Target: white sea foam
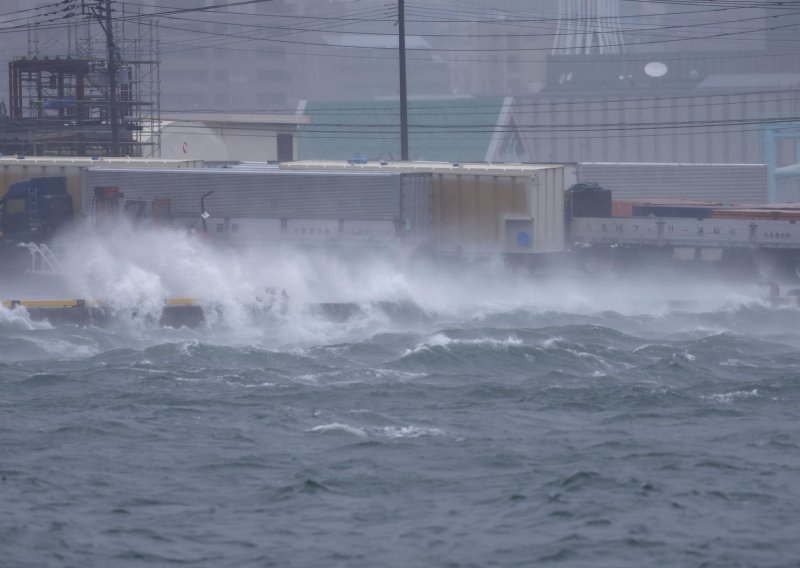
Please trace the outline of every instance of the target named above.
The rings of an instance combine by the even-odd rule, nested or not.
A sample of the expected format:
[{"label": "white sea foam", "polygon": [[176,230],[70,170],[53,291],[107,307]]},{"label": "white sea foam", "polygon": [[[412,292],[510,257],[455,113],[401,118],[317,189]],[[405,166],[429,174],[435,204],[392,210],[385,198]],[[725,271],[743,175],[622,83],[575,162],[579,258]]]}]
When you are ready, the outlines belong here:
[{"label": "white sea foam", "polygon": [[350,434],[363,438],[417,438],[425,436],[439,436],[445,434],[441,429],[429,427],[407,426],[360,427],[335,422],[329,424],[319,425],[310,429],[311,432],[318,432],[322,433],[339,432]]},{"label": "white sea foam", "polygon": [[388,379],[411,380],[423,378],[427,376],[427,373],[419,372],[400,371],[391,369],[376,368],[372,370],[373,375],[378,379]]},{"label": "white sea foam", "polygon": [[429,337],[423,342],[411,349],[407,349],[402,356],[406,356],[440,347],[448,348],[452,346],[464,345],[477,346],[483,346],[498,349],[506,349],[513,347],[524,345],[524,342],[518,337],[511,335],[504,339],[497,339],[488,337],[471,339],[458,339],[452,338],[443,333],[436,333]]},{"label": "white sea foam", "polygon": [[758,368],[760,366],[755,364],[747,363],[741,360],[733,358],[729,358],[719,363],[720,366],[729,367]]},{"label": "white sea foam", "polygon": [[543,340],[542,346],[545,348],[551,348],[557,344],[564,341],[563,337],[557,336],[556,337],[550,338],[544,341]]},{"label": "white sea foam", "polygon": [[732,403],[738,400],[759,397],[760,395],[758,389],[754,389],[750,391],[737,391],[725,393],[714,394],[700,397],[703,399],[721,403]]},{"label": "white sea foam", "polygon": [[[687,276],[668,279],[657,274],[637,273],[599,278],[556,273],[533,277],[524,271],[510,270],[498,259],[446,265],[415,255],[402,248],[347,250],[298,249],[277,244],[217,245],[178,230],[135,228],[123,225],[99,232],[95,228],[78,230],[64,245],[69,296],[102,300],[134,328],[150,333],[168,297],[197,297],[205,307],[206,323],[204,330],[214,343],[237,345],[271,345],[282,349],[299,345],[323,345],[368,336],[398,324],[382,310],[374,307],[377,302],[406,302],[443,321],[480,321],[494,314],[522,310],[533,315],[559,313],[590,315],[606,312],[663,317],[672,313],[700,313],[735,310],[764,296],[755,284],[695,280]],[[358,303],[358,313],[341,321],[322,317],[309,306],[333,302]],[[681,324],[666,320],[665,333],[676,333],[697,328],[697,321]],[[446,346],[459,339],[430,337],[425,343]],[[504,340],[478,339],[476,343]]]},{"label": "white sea foam", "polygon": [[0,325],[9,327],[15,329],[27,330],[48,329],[52,329],[52,326],[46,321],[35,321],[31,319],[29,313],[24,307],[20,306],[10,309],[0,304]]},{"label": "white sea foam", "polygon": [[96,345],[85,344],[83,340],[78,342],[68,338],[55,339],[51,338],[44,338],[34,335],[30,335],[26,338],[34,343],[40,349],[53,357],[63,359],[80,359],[94,356],[100,353],[101,349]]},{"label": "white sea foam", "polygon": [[229,384],[235,386],[245,388],[270,388],[278,386],[277,383],[271,382],[263,382],[254,384],[250,384],[242,383],[234,381],[228,381]]},{"label": "white sea foam", "polygon": [[342,432],[366,438],[368,435],[365,429],[340,423],[332,423],[316,426],[310,429],[311,432],[319,432],[323,433],[336,432]]},{"label": "white sea foam", "polygon": [[437,428],[433,428],[409,426],[399,427],[391,426],[393,427],[385,427],[378,430],[381,434],[390,438],[415,438],[425,436],[438,436],[443,434],[443,431]]}]

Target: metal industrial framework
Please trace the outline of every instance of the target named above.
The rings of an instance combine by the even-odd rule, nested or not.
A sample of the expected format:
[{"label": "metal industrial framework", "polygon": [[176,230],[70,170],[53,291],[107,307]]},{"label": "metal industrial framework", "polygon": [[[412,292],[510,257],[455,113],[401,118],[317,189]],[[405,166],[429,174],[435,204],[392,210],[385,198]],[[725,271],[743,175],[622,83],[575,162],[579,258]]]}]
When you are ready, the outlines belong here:
[{"label": "metal industrial framework", "polygon": [[552,55],[563,55],[619,54],[624,52],[624,39],[619,23],[620,4],[618,0],[596,0],[592,1],[578,0],[559,0],[559,17],[557,31],[552,50]]},{"label": "metal industrial framework", "polygon": [[[66,29],[59,30],[60,37],[53,37],[53,31],[31,26],[28,33],[28,56],[9,62],[9,106],[0,137],[0,153],[36,155],[156,157],[160,155],[160,104],[159,39],[157,20],[148,14],[132,13],[122,4],[120,13],[101,21],[97,14],[87,13],[86,17],[72,19]],[[43,55],[55,49],[67,51],[55,56]],[[108,73],[113,68],[113,79]]]},{"label": "metal industrial framework", "polygon": [[[762,132],[763,150],[763,157],[768,169],[768,201],[772,203],[780,201],[778,188],[781,181],[793,181],[800,189],[800,122],[785,122],[787,123],[765,125]],[[778,146],[781,141],[787,141],[794,142],[794,156],[796,163],[788,165],[780,166],[778,156]],[[789,196],[796,200],[796,191],[791,191]],[[784,195],[783,200],[788,196]]]}]

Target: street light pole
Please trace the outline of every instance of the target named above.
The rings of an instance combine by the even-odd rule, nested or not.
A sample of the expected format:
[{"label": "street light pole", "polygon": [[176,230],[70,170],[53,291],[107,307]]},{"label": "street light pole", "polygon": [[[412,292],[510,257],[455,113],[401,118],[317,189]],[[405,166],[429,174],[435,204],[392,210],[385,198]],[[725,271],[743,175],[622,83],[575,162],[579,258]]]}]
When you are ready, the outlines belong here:
[{"label": "street light pole", "polygon": [[404,0],[398,0],[398,20],[399,42],[399,62],[400,84],[400,118],[401,140],[401,161],[409,161],[408,120],[407,87],[406,78],[406,55],[405,32],[404,9]]}]

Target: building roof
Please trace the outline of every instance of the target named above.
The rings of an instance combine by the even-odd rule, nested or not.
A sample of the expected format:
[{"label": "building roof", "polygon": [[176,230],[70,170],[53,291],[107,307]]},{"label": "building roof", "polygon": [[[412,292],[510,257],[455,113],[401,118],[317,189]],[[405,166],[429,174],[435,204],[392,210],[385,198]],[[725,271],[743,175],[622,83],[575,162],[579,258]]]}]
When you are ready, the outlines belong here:
[{"label": "building roof", "polygon": [[8,166],[51,167],[67,167],[71,166],[86,167],[104,166],[119,167],[124,167],[128,165],[158,167],[177,166],[184,165],[190,167],[202,167],[202,162],[197,160],[149,158],[125,157],[101,157],[95,158],[91,157],[37,156],[26,156],[22,157],[10,156],[1,156],[0,161],[0,168]]},{"label": "building roof", "polygon": [[428,161],[384,162],[369,161],[365,163],[355,163],[342,161],[322,160],[302,160],[297,161],[281,163],[279,168],[291,170],[311,170],[338,171],[336,170],[371,172],[381,171],[386,172],[410,172],[443,174],[502,175],[514,176],[519,175],[530,175],[538,171],[565,167],[561,164],[483,163],[457,163]]},{"label": "building roof", "polygon": [[704,79],[698,86],[698,90],[723,89],[728,89],[732,88],[741,90],[754,89],[783,89],[796,88],[800,86],[800,74],[794,73],[763,73],[759,74],[721,74],[711,75]]},{"label": "building roof", "polygon": [[[305,112],[312,124],[299,126],[298,143],[298,158],[304,160],[348,160],[352,159],[399,160],[401,156],[400,148],[399,103],[397,99],[341,102],[326,102],[310,101],[305,104]],[[503,114],[504,97],[411,98],[408,103],[409,141],[409,159],[454,162],[478,162],[485,161],[494,134]]]},{"label": "building roof", "polygon": [[225,123],[238,124],[279,125],[287,125],[308,124],[309,120],[307,116],[292,114],[244,113],[199,112],[168,112],[160,114],[163,121],[176,122]]}]

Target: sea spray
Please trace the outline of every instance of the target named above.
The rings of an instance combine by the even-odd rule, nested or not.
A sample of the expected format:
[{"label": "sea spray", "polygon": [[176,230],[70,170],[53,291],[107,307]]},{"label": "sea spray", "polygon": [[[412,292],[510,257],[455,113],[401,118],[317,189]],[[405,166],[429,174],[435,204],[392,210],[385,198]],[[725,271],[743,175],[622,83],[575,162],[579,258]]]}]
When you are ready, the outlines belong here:
[{"label": "sea spray", "polygon": [[[165,228],[146,228],[124,223],[104,228],[82,227],[60,242],[68,296],[101,301],[119,315],[146,326],[157,320],[167,298],[190,298],[204,305],[207,325],[236,334],[243,341],[276,340],[304,343],[325,340],[333,341],[356,328],[366,331],[393,324],[385,311],[371,309],[380,302],[403,303],[419,307],[420,312],[455,319],[478,319],[514,310],[592,314],[602,312],[659,317],[677,310],[693,312],[739,306],[759,301],[763,294],[753,282],[732,282],[721,279],[692,278],[690,274],[651,270],[590,277],[579,272],[554,271],[533,273],[506,265],[500,257],[447,260],[434,258],[403,247],[299,247],[280,242],[250,242],[216,241],[201,233]],[[360,307],[349,321],[321,321],[314,306],[327,303],[351,303]]]}]

